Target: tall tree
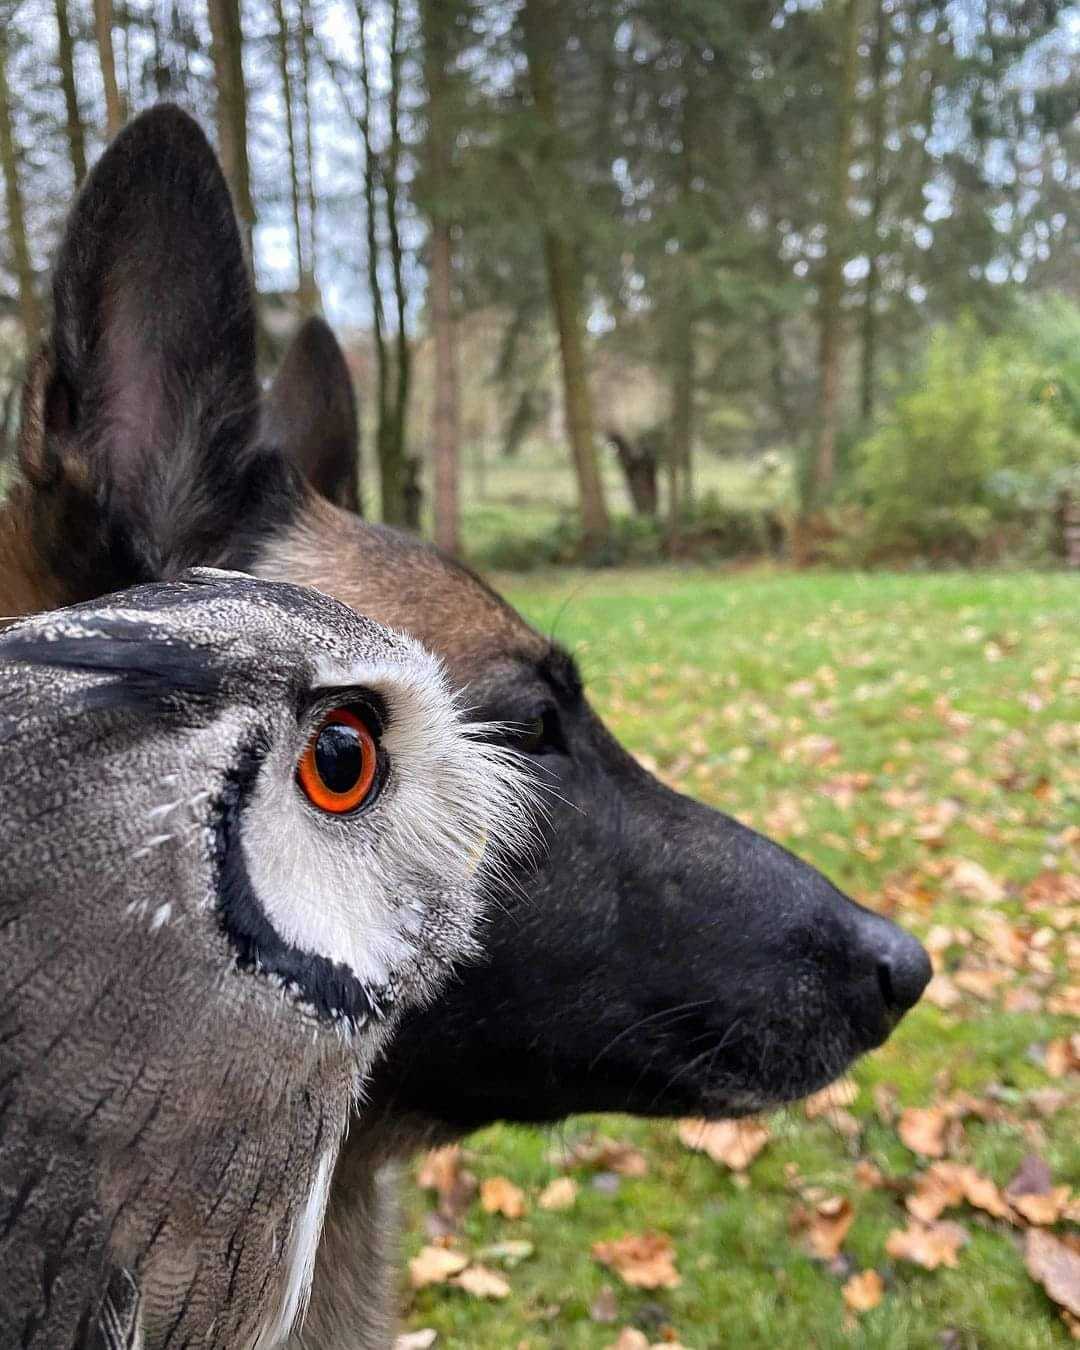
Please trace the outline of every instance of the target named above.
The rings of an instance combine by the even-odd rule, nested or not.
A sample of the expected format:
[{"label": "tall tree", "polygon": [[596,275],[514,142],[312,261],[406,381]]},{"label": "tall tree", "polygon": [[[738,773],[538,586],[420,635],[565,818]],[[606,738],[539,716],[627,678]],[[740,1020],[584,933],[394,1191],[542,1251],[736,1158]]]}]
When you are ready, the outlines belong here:
[{"label": "tall tree", "polygon": [[404,57],[401,0],[390,0],[388,120],[389,136],[383,180],[392,281],[395,303],[395,377],[393,410],[388,429],[392,455],[399,465],[402,479],[402,509],[401,522],[418,527],[418,465],[408,460],[406,454],[406,429],[411,380],[411,355],[407,326],[407,298],[400,219],[401,164],[403,152],[403,142],[401,122],[402,74]]},{"label": "tall tree", "polygon": [[[381,519],[390,524],[403,524],[407,518],[406,503],[407,469],[404,456],[403,427],[396,417],[402,385],[400,374],[394,404],[390,397],[390,359],[380,265],[381,251],[379,235],[379,184],[385,191],[388,174],[383,171],[375,144],[373,117],[375,106],[369,56],[368,17],[363,0],[355,0],[359,32],[359,73],[362,102],[356,116],[360,130],[364,154],[364,191],[368,281],[372,307],[373,336],[376,358],[376,453],[379,475]],[[406,372],[404,383],[407,393],[408,377]]]},{"label": "tall tree", "polygon": [[609,535],[610,525],[596,449],[594,419],[585,346],[585,325],[581,261],[572,230],[575,195],[560,167],[560,133],[556,78],[557,55],[564,11],[557,0],[525,0],[520,13],[523,42],[533,106],[538,124],[537,158],[543,201],[543,247],[550,299],[559,342],[565,417],[578,485],[583,536],[589,549],[602,545]]},{"label": "tall tree", "polygon": [[218,149],[240,223],[249,263],[253,255],[252,244],[256,213],[252,192],[247,137],[247,98],[243,66],[243,31],[239,0],[208,0],[216,99],[215,107]]},{"label": "tall tree", "polygon": [[41,329],[41,310],[36,291],[34,271],[30,254],[20,179],[18,149],[16,144],[13,112],[8,79],[9,38],[12,31],[11,22],[0,22],[0,167],[3,171],[7,220],[7,233],[10,243],[11,262],[17,282],[19,311],[27,352],[32,351],[38,342]]},{"label": "tall tree", "polygon": [[301,168],[296,129],[297,113],[292,66],[292,31],[286,14],[283,0],[274,0],[278,70],[281,83],[289,165],[289,182],[297,276],[296,294],[303,314],[311,313],[314,285],[308,252],[309,237],[304,227],[304,191],[301,181]]},{"label": "tall tree", "polygon": [[836,447],[840,410],[840,385],[843,351],[843,327],[844,267],[849,236],[849,186],[856,113],[856,81],[858,61],[859,0],[835,0],[839,61],[836,77],[835,137],[830,180],[827,186],[825,255],[821,267],[819,283],[818,320],[819,337],[817,426],[811,469],[808,481],[808,507],[821,506],[833,486],[836,468]]},{"label": "tall tree", "polygon": [[432,426],[434,482],[434,532],[437,545],[450,553],[459,552],[459,396],[452,299],[453,277],[453,215],[450,198],[453,169],[454,110],[451,92],[451,34],[456,9],[444,0],[422,0],[421,15],[427,109],[426,162],[426,201],[429,226],[428,307],[434,343],[434,400]]},{"label": "tall tree", "polygon": [[70,24],[67,0],[55,0],[55,10],[58,38],[58,54],[62,87],[65,101],[66,117],[65,127],[74,182],[78,186],[86,176],[85,134],[78,99],[74,68],[74,41]]},{"label": "tall tree", "polygon": [[297,38],[304,137],[304,186],[306,225],[307,271],[301,298],[305,312],[313,313],[322,307],[318,286],[318,194],[316,185],[312,104],[311,49],[313,38],[312,16],[309,0],[298,0],[298,17]]},{"label": "tall tree", "polygon": [[865,279],[861,330],[860,410],[863,420],[868,423],[873,416],[876,394],[878,332],[877,306],[880,288],[880,236],[885,204],[885,153],[887,90],[886,80],[889,34],[889,18],[885,0],[875,0],[875,22],[871,43],[869,108],[867,118],[867,133],[870,154],[869,177],[870,204],[867,225],[867,270]]},{"label": "tall tree", "polygon": [[114,21],[112,0],[94,0],[94,28],[104,89],[106,109],[106,131],[109,138],[114,137],[123,125],[125,118],[123,104],[117,80],[113,35]]}]

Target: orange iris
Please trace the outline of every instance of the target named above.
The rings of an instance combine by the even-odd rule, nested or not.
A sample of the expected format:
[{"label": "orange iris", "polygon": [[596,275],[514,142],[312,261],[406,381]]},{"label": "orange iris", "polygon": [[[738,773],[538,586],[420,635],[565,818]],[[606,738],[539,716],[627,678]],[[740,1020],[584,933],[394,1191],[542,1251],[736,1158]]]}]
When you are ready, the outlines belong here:
[{"label": "orange iris", "polygon": [[370,795],[377,771],[377,751],[374,737],[359,716],[347,708],[334,708],[324,716],[309,741],[299,762],[297,776],[301,788],[311,803],[320,809],[333,814],[344,814],[357,809]]}]

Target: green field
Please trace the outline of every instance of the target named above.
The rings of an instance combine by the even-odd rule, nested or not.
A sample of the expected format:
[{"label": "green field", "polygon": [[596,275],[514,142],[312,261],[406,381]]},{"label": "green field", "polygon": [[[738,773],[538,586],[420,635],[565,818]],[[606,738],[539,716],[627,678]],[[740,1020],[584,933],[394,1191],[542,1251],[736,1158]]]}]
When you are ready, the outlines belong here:
[{"label": "green field", "polygon": [[[1075,999],[1080,977],[1079,901],[1067,891],[1080,869],[1080,578],[1037,574],[886,576],[656,571],[507,579],[509,595],[535,622],[575,650],[599,707],[627,744],[666,780],[776,835],[869,905],[886,908],[936,944],[955,1006],[920,1005],[886,1047],[855,1068],[854,1132],[789,1108],[768,1121],[772,1139],[742,1177],[681,1145],[674,1123],[573,1119],[559,1131],[494,1128],[467,1141],[464,1163],[478,1178],[506,1177],[525,1191],[526,1215],[512,1220],[470,1204],[447,1242],[507,1277],[510,1294],[486,1301],[444,1283],[402,1292],[409,1330],[437,1329],[437,1345],[464,1347],[607,1347],[629,1326],[644,1332],[648,1342],[703,1347],[841,1346],[1026,1350],[1071,1343],[1057,1308],[1024,1269],[1025,1219],[1008,1222],[962,1204],[941,1214],[966,1231],[956,1268],[929,1270],[886,1254],[887,1235],[905,1226],[904,1199],[915,1176],[929,1165],[901,1142],[886,1099],[949,1113],[947,1155],[1005,1187],[1026,1154],[1042,1157],[1056,1182],[1080,1190],[1080,1075],[1045,1054],[1076,1028]],[[538,1208],[537,1193],[562,1171],[550,1155],[595,1130],[641,1148],[647,1175],[615,1178],[579,1166],[577,1203],[562,1213]],[[649,1229],[671,1238],[681,1284],[665,1291],[630,1288],[590,1256],[592,1243]],[[792,1221],[824,1198],[849,1199],[855,1216],[835,1262],[813,1258]],[[876,1309],[847,1313],[840,1289],[852,1272],[880,1273],[885,1293]],[[414,1191],[406,1256],[428,1241],[435,1195]],[[510,1240],[531,1243],[531,1253],[511,1269],[489,1246]],[[867,1188],[856,1176],[859,1160],[872,1161],[892,1187]],[[612,1321],[593,1320],[594,1301],[605,1284]]]}]

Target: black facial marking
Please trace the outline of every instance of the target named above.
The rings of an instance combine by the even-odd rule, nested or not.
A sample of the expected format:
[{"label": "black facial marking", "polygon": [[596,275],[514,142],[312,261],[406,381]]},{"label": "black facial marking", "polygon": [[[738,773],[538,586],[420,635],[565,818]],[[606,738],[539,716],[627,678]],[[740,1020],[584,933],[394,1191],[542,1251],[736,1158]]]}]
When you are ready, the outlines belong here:
[{"label": "black facial marking", "polygon": [[212,699],[221,692],[223,670],[211,660],[208,650],[168,637],[152,625],[121,619],[94,622],[95,635],[64,635],[47,639],[38,631],[16,630],[0,638],[0,659],[30,665],[115,676],[113,680],[82,690],[72,708],[81,711],[149,712],[178,697]]},{"label": "black facial marking", "polygon": [[345,1021],[354,1031],[372,1017],[379,1019],[391,997],[388,990],[368,990],[345,964],[300,949],[282,940],[268,919],[249,878],[240,837],[240,817],[258,773],[262,756],[257,745],[244,752],[222,795],[215,824],[214,859],[221,924],[236,952],[237,964],[243,969],[277,976],[299,1000],[311,1006],[322,1020],[332,1023]]}]

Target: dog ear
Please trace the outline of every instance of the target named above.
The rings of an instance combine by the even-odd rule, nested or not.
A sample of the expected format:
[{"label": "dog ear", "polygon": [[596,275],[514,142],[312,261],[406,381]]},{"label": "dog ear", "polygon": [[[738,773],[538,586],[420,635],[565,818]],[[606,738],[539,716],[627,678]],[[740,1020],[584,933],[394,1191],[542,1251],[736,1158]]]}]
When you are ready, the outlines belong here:
[{"label": "dog ear", "polygon": [[259,464],[255,444],[258,411],[254,298],[228,188],[201,128],[180,109],[163,104],[141,115],[116,137],[87,179],[70,216],[54,272],[52,332],[28,380],[20,439],[22,469],[34,492],[64,496],[63,512],[52,506],[50,529],[63,530],[63,514],[93,512],[93,531],[115,558],[125,557],[120,584],[174,573],[189,563],[219,561],[227,554],[226,540],[259,490],[280,491],[281,468],[272,486],[259,483],[273,467]]},{"label": "dog ear", "polygon": [[358,409],[353,383],[342,349],[328,325],[319,317],[311,317],[299,328],[274,381],[264,412],[264,439],[283,448],[309,483],[336,504],[359,513],[361,509],[359,486],[360,456]]}]

